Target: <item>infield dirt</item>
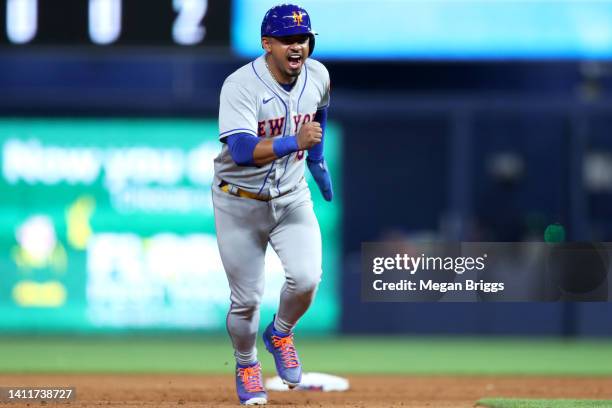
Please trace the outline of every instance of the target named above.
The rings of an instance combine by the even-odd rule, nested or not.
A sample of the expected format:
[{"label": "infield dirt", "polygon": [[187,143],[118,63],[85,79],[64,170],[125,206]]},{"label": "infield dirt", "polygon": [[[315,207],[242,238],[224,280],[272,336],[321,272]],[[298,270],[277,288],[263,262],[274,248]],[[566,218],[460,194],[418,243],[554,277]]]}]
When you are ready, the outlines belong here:
[{"label": "infield dirt", "polygon": [[[462,376],[349,376],[351,388],[348,392],[330,393],[311,391],[269,392],[269,406],[304,407],[473,407],[478,399],[485,397],[507,397],[612,399],[612,379],[604,377]],[[51,403],[31,402],[6,404],[7,408],[48,406],[79,407],[205,407],[238,406],[232,376],[190,375],[0,375],[0,385],[22,387],[47,386],[76,386],[77,400],[69,403]]]}]

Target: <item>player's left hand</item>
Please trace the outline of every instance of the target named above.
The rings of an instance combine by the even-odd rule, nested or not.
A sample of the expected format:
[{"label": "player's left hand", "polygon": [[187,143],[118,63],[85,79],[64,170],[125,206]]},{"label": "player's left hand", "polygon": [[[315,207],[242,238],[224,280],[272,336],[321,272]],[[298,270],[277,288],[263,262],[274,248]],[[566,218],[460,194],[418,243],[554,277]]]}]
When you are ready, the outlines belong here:
[{"label": "player's left hand", "polygon": [[325,161],[323,158],[319,160],[313,160],[307,157],[306,162],[310,171],[318,186],[323,196],[326,201],[331,201],[333,197],[333,190],[331,178]]}]

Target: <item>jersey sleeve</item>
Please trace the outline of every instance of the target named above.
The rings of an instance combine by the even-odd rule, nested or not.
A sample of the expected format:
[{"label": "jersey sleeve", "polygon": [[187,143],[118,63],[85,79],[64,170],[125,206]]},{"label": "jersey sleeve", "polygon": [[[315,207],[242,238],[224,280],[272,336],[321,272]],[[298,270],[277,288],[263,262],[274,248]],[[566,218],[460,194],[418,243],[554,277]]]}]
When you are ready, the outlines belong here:
[{"label": "jersey sleeve", "polygon": [[256,130],[257,126],[257,109],[254,96],[249,93],[246,87],[235,82],[226,82],[223,85],[220,96],[219,117],[219,140],[223,141],[227,137],[233,134],[240,133],[248,133],[257,136]]},{"label": "jersey sleeve", "polygon": [[328,107],[330,102],[330,88],[331,90],[329,73],[325,69],[325,79],[324,83],[323,94],[320,102],[317,107],[318,110],[323,109]]}]

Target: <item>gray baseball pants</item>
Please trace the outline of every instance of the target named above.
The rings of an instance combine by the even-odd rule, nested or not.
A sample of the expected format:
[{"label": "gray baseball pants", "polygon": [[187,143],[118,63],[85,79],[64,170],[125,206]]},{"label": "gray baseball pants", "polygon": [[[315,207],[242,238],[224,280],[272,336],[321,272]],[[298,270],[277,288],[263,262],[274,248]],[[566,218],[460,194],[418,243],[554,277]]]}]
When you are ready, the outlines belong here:
[{"label": "gray baseball pants", "polygon": [[266,202],[232,195],[220,189],[216,179],[212,191],[218,246],[231,291],[231,304],[227,319],[227,327],[237,358],[247,356],[256,358],[255,346],[259,322],[259,308],[264,288],[264,261],[266,248],[269,242],[282,262],[286,279],[280,295],[279,308],[276,319],[277,325],[288,331],[292,329],[311,304],[321,277],[322,253],[320,229],[314,212],[309,188],[303,179],[292,192]]}]

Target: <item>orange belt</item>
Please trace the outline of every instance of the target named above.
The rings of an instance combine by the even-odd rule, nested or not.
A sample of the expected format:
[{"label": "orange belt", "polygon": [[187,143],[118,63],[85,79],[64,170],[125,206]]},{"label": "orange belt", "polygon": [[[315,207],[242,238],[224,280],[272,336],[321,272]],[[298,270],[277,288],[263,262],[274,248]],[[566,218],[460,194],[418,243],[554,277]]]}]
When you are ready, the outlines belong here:
[{"label": "orange belt", "polygon": [[221,190],[227,193],[240,197],[253,199],[261,201],[270,201],[270,197],[262,196],[255,193],[250,192],[229,184],[223,181],[222,181],[219,186]]}]

